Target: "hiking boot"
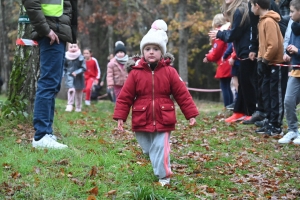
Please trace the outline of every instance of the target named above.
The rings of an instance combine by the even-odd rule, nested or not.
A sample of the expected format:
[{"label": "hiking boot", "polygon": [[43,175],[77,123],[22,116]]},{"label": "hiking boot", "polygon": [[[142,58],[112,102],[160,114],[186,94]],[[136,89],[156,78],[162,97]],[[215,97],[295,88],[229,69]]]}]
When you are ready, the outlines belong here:
[{"label": "hiking boot", "polygon": [[241,120],[243,120],[246,116],[242,113],[232,113],[234,114],[230,117],[226,119],[225,118],[225,122],[230,123],[235,122]]},{"label": "hiking boot", "polygon": [[256,121],[254,124],[258,127],[264,127],[267,123],[268,125],[268,119],[266,118],[261,121]]},{"label": "hiking boot", "polygon": [[243,124],[253,124],[258,121],[261,121],[265,118],[259,113],[261,112],[257,111],[253,113],[250,119],[245,120],[244,118]]},{"label": "hiking boot", "polygon": [[226,109],[229,110],[233,110],[235,105],[235,103],[233,103],[231,104],[226,106]]},{"label": "hiking boot", "polygon": [[38,148],[45,148],[62,149],[67,148],[68,146],[57,142],[51,138],[47,133],[44,137],[37,141],[33,138],[32,145],[33,147]]},{"label": "hiking boot", "polygon": [[164,179],[159,179],[159,184],[160,182],[161,186],[169,185],[170,183],[170,178],[162,178]]},{"label": "hiking boot", "polygon": [[298,137],[299,137],[299,133],[292,131],[290,131],[280,139],[279,138],[278,143],[283,144],[287,144],[289,143],[294,139]]},{"label": "hiking boot", "polygon": [[300,145],[300,136],[299,133],[297,138],[293,140],[293,143],[296,144]]}]

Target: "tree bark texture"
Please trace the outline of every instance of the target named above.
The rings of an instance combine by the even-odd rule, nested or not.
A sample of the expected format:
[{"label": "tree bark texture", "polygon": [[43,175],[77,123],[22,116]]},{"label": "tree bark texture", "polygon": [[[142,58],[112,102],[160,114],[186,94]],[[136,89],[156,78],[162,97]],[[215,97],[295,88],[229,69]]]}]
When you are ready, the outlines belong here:
[{"label": "tree bark texture", "polygon": [[[37,81],[39,77],[39,48],[32,46],[16,46],[13,64],[12,71],[10,75],[9,86],[8,100],[13,104],[11,105],[17,107],[20,101],[27,101],[27,113],[31,114],[33,111],[36,88]],[[18,23],[18,38],[30,39],[30,36],[32,28],[31,24],[23,23]],[[20,15],[24,15],[26,14],[22,6],[21,5]]]}]

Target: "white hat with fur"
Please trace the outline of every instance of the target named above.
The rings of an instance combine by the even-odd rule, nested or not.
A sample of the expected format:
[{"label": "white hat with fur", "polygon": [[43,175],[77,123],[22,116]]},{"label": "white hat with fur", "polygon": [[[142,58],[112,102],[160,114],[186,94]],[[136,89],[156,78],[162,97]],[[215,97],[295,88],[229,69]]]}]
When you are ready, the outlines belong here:
[{"label": "white hat with fur", "polygon": [[166,33],[167,29],[167,25],[165,21],[160,19],[157,20],[152,23],[151,28],[148,32],[142,39],[140,43],[140,48],[142,56],[144,47],[148,44],[154,44],[159,46],[161,50],[163,55],[166,53],[167,49],[166,45],[168,41],[168,37]]}]

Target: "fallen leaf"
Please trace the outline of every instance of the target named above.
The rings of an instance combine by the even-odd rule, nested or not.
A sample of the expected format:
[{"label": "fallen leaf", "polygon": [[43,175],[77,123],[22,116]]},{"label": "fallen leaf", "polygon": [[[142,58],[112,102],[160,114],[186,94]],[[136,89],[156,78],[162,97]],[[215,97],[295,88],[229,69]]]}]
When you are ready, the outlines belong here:
[{"label": "fallen leaf", "polygon": [[95,187],[88,191],[89,194],[92,194],[96,196],[98,195],[98,187]]}]

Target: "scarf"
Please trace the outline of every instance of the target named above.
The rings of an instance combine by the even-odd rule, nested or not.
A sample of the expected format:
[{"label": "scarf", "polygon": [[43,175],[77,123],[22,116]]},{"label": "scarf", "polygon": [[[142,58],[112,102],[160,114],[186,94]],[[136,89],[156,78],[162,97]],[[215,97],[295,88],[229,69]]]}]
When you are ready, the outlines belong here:
[{"label": "scarf", "polygon": [[118,62],[123,65],[128,61],[128,55],[126,55],[122,58],[118,58],[116,55],[115,58],[117,61]]},{"label": "scarf", "polygon": [[74,60],[78,58],[81,54],[81,50],[79,48],[79,50],[75,52],[71,52],[67,51],[65,55],[65,58],[69,60]]}]

